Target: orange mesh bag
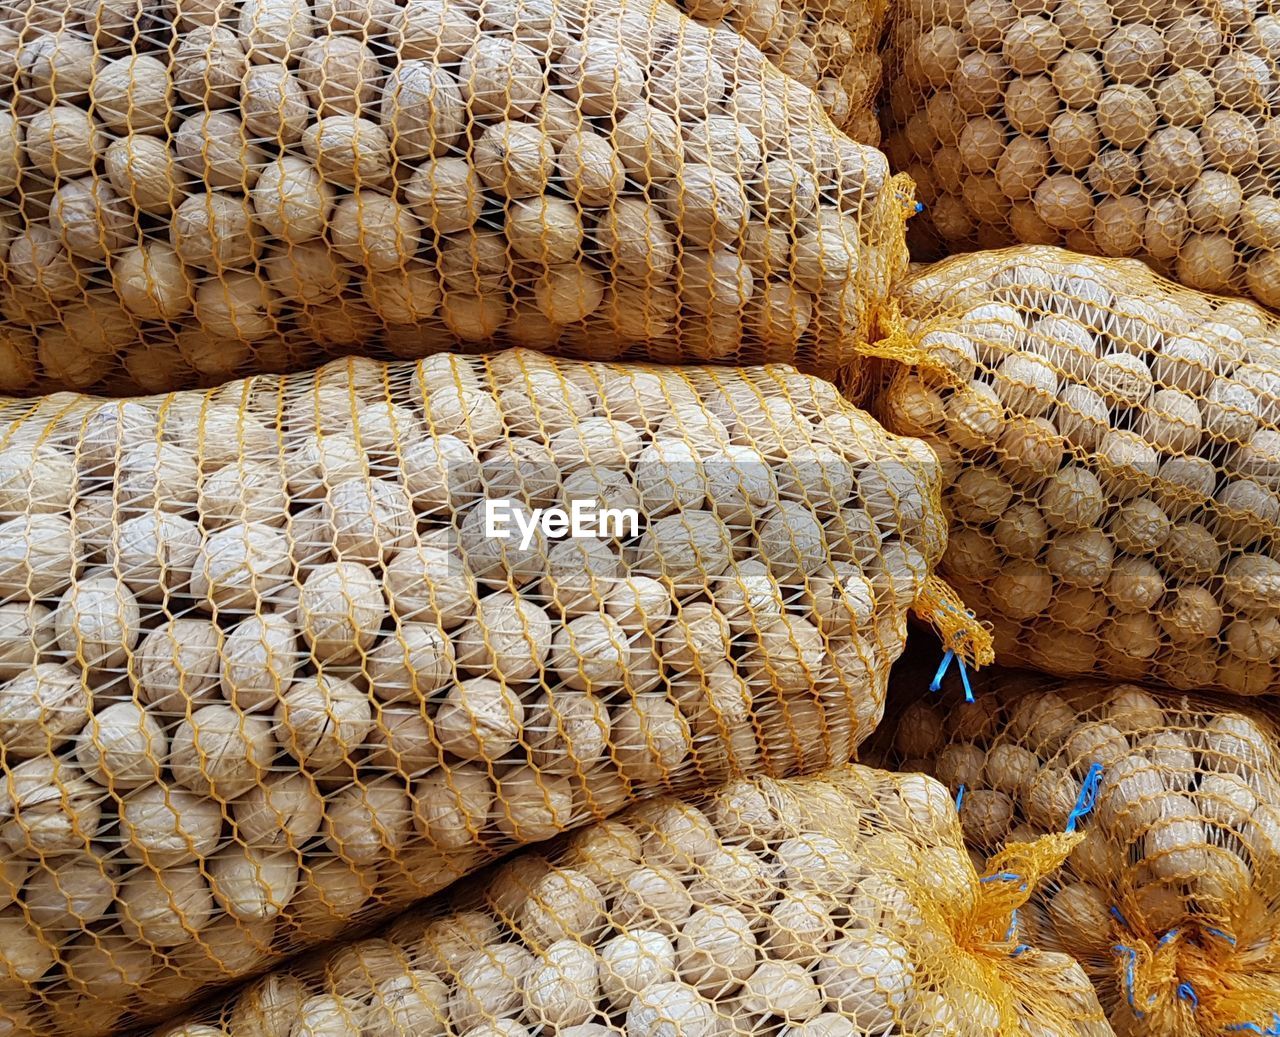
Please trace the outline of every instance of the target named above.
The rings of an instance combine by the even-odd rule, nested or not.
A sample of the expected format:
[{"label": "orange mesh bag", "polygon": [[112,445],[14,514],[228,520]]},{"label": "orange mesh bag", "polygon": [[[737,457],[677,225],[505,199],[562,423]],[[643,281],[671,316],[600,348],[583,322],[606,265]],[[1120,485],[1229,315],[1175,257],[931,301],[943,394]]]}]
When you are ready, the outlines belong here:
[{"label": "orange mesh bag", "polygon": [[937,596],[930,572],[944,546],[936,457],[920,443],[892,436],[821,381],[788,368],[663,368],[565,362],[518,350],[477,360],[443,354],[416,363],[338,362],[313,374],[241,380],[212,391],[115,401],[65,395],[0,404],[0,889],[0,1015],[41,1034],[83,1034],[183,1003],[198,992],[439,888],[505,848],[549,837],[661,790],[688,790],[743,772],[784,775],[847,761],[881,717],[888,666],[902,652],[908,607]]},{"label": "orange mesh bag", "polygon": [[1131,684],[1083,679],[1060,681],[1011,670],[978,674],[975,701],[966,702],[954,687],[938,700],[914,700],[887,722],[870,757],[934,775],[960,798],[960,821],[969,847],[982,854],[1013,840],[1076,829],[1085,837],[1021,912],[1026,940],[1071,955],[1084,966],[1117,1033],[1134,1037],[1216,1037],[1234,1033],[1273,1034],[1280,995],[1280,738],[1274,716],[1221,696],[1151,692]]},{"label": "orange mesh bag", "polygon": [[882,0],[680,0],[677,5],[699,23],[709,25],[726,24],[758,46],[777,68],[815,91],[830,119],[854,140],[873,146],[879,145],[881,133],[876,103],[881,81],[881,60],[878,52],[889,6]]},{"label": "orange mesh bag", "polygon": [[115,395],[213,385],[244,375],[309,368],[340,354],[414,359],[446,349],[523,346],[595,360],[794,362],[812,373],[829,374],[855,358],[873,307],[904,263],[909,184],[890,178],[884,156],[841,135],[811,89],[782,75],[751,42],[726,26],[707,28],[658,0],[284,0],[167,0],[24,0],[0,10],[0,391],[25,394],[70,389]]},{"label": "orange mesh bag", "polygon": [[[987,1033],[1103,1037],[1111,1033],[1086,975],[1067,955],[1020,945],[1013,919],[1045,870],[1060,860],[1076,837],[1059,836],[1009,850],[997,860],[1003,871],[981,879],[965,854],[953,804],[939,784],[921,775],[902,776],[855,766],[805,781],[737,781],[696,802],[660,799],[578,833],[554,846],[521,854],[472,887],[400,917],[379,935],[286,967],[162,1034],[166,1037],[317,1037],[568,1034],[572,1037],[633,1037],[788,1034],[798,1037],[843,1037],[889,1033],[910,1037]],[[1021,882],[1004,879],[1016,867]]]},{"label": "orange mesh bag", "polygon": [[1280,560],[1275,539],[1280,508],[1280,324],[1253,305],[1210,297],[1171,285],[1138,262],[1091,260],[1046,247],[961,256],[926,269],[904,283],[887,333],[931,357],[932,369],[900,370],[895,383],[881,395],[882,419],[893,431],[924,437],[943,458],[946,508],[953,531],[941,568],[976,614],[992,625],[998,658],[1064,676],[1091,674],[1157,681],[1182,689],[1215,688],[1242,694],[1272,693],[1280,686]]},{"label": "orange mesh bag", "polygon": [[1280,196],[1273,181],[1277,152],[1275,16],[1269,5],[1231,0],[1200,5],[1154,0],[1071,0],[1032,4],[999,0],[913,0],[901,6],[886,54],[889,88],[886,146],[894,168],[913,175],[928,211],[915,225],[920,256],[1015,244],[1060,244],[1082,253],[1143,259],[1164,274],[1199,290],[1252,296],[1269,307],[1280,306]]}]

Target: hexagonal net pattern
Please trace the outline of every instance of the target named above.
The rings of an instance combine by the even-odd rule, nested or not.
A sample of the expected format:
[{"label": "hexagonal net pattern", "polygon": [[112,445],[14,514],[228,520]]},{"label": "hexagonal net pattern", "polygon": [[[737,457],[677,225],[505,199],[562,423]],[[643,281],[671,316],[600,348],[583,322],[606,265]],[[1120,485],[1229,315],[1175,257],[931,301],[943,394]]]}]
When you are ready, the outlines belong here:
[{"label": "hexagonal net pattern", "polygon": [[944,501],[952,531],[942,569],[969,607],[992,626],[998,658],[1060,675],[1103,675],[1253,695],[1280,689],[1280,495],[1280,324],[1255,305],[1208,296],[1169,283],[1139,262],[1090,259],[1047,247],[1031,246],[985,254],[963,255],[925,269],[902,287],[898,330],[936,360],[939,370],[903,371],[881,399],[882,420],[895,432],[924,437],[944,461]]},{"label": "hexagonal net pattern", "polygon": [[887,56],[890,101],[886,144],[895,168],[913,174],[928,212],[915,226],[920,257],[1015,244],[1061,244],[1080,253],[1143,259],[1166,276],[1200,290],[1251,297],[1272,308],[1280,306],[1280,199],[1275,179],[1280,133],[1276,104],[1280,30],[1272,5],[1251,0],[1218,0],[1206,5],[1150,0],[912,0],[901,7]]},{"label": "hexagonal net pattern", "polygon": [[[199,992],[436,890],[510,846],[543,839],[657,792],[691,790],[739,773],[791,774],[847,761],[881,716],[888,667],[902,652],[908,608],[937,594],[930,574],[945,544],[936,458],[918,442],[890,435],[826,383],[788,368],[666,368],[568,362],[516,350],[480,359],[441,354],[416,363],[345,360],[308,375],[258,377],[210,390],[120,401],[65,395],[0,403],[0,980],[0,1014],[13,1034],[86,1034],[181,1006]],[[534,522],[534,510],[572,512],[580,503],[597,519],[571,531]]]},{"label": "hexagonal net pattern", "polygon": [[[21,0],[0,10],[0,391],[25,394],[69,389],[114,395],[216,385],[238,376],[311,368],[338,355],[417,358],[448,349],[523,346],[595,360],[788,362],[825,375],[854,360],[872,311],[905,261],[906,184],[890,178],[885,156],[840,134],[811,88],[780,73],[751,41],[727,25],[703,26],[660,0],[225,0]],[[833,13],[831,21],[798,19],[795,50],[867,53]],[[851,18],[870,39],[880,22],[855,3]]]},{"label": "hexagonal net pattern", "polygon": [[850,766],[807,781],[736,781],[694,802],[658,799],[555,844],[516,856],[480,882],[398,919],[379,935],[273,974],[222,1005],[160,1032],[167,1037],[286,1037],[290,1032],[329,1037],[466,1034],[517,1037],[550,1030],[575,1037],[703,1037],[783,1032],[808,1037],[895,1033],[907,1037],[970,1032],[1021,1032],[1102,1037],[1110,1032],[1086,975],[1069,956],[1026,946],[1012,920],[1045,868],[1060,861],[1066,845],[1054,839],[1004,855],[999,867],[1023,871],[1027,884],[982,880],[962,845],[954,804],[935,780]]},{"label": "hexagonal net pattern", "polygon": [[990,670],[976,676],[976,701],[966,703],[956,687],[939,699],[895,702],[869,757],[889,765],[933,775],[962,797],[959,815],[966,842],[977,853],[1067,828],[1075,815],[1084,839],[1020,912],[1029,943],[1069,953],[1084,966],[1118,1035],[1204,1037],[1230,1032],[1265,1032],[1273,1027],[1280,975],[1275,936],[1280,918],[1280,735],[1274,709],[1221,696],[1160,692],[1113,681],[1048,679],[1027,672]]},{"label": "hexagonal net pattern", "polygon": [[876,102],[883,74],[879,46],[889,6],[880,0],[677,0],[679,7],[694,20],[709,26],[726,24],[761,49],[773,64],[793,79],[814,90],[832,121],[855,141],[878,147],[881,133]]}]

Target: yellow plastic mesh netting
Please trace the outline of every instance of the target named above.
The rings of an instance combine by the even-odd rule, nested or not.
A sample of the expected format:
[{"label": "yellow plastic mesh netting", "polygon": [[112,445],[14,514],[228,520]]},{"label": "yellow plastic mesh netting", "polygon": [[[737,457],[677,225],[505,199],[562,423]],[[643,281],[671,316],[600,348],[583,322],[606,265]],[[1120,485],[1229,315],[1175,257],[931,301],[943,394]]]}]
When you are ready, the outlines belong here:
[{"label": "yellow plastic mesh netting", "polygon": [[939,700],[915,700],[900,712],[893,706],[871,757],[935,776],[961,797],[960,820],[969,846],[982,854],[1006,842],[1074,828],[1085,835],[1060,871],[1042,887],[1020,914],[1029,942],[1070,954],[1083,964],[1117,1033],[1134,1037],[1220,1037],[1230,1033],[1273,1034],[1280,997],[1280,741],[1274,715],[1222,696],[1149,692],[1135,685],[1091,680],[1059,681],[1016,671],[990,670],[977,675],[971,704],[953,687]]},{"label": "yellow plastic mesh netting", "polygon": [[[214,390],[115,402],[64,395],[0,406],[0,861],[0,1016],[42,1034],[81,1034],[181,1003],[198,991],[442,886],[507,846],[547,838],[653,792],[694,788],[742,772],[784,775],[847,761],[881,716],[888,665],[902,652],[908,607],[937,593],[930,572],[945,544],[936,458],[921,443],[892,436],[822,382],[787,367],[682,369],[560,362],[517,350],[475,360],[443,353],[416,363],[338,362],[310,375],[253,378]],[[580,517],[572,536],[555,523],[556,508]]]},{"label": "yellow plastic mesh netting", "polygon": [[900,10],[886,57],[890,102],[886,144],[895,168],[913,174],[928,211],[914,225],[921,256],[1016,243],[1061,244],[1083,253],[1141,257],[1167,275],[1198,290],[1251,295],[1268,306],[1280,306],[1280,196],[1274,174],[1280,140],[1276,92],[1280,37],[1271,5],[1244,0],[1189,4],[1157,0],[953,0],[909,0]]},{"label": "yellow plastic mesh netting", "polygon": [[223,1005],[163,1031],[165,1037],[285,1037],[302,1032],[318,1037],[566,1034],[572,1037],[701,1037],[782,1033],[803,1037],[844,1037],[889,1033],[910,1037],[969,1034],[1108,1035],[1110,1030],[1081,966],[1063,954],[1020,946],[1012,920],[1040,878],[1071,846],[1065,836],[1011,849],[998,860],[1004,870],[1019,868],[1027,883],[981,880],[964,851],[953,805],[940,784],[922,776],[895,775],[854,766],[807,781],[738,781],[693,804],[664,798],[583,831],[545,852],[521,854],[472,888],[408,914],[374,937],[274,973]]},{"label": "yellow plastic mesh netting", "polygon": [[881,83],[881,59],[878,52],[889,6],[883,0],[678,0],[674,2],[692,18],[706,25],[727,24],[760,48],[774,66],[815,91],[829,117],[854,140],[873,146],[880,144],[881,133],[876,102]]},{"label": "yellow plastic mesh netting", "polygon": [[0,9],[0,392],[87,390],[114,395],[212,385],[241,375],[296,370],[345,353],[411,359],[466,345],[526,346],[596,360],[794,362],[811,373],[828,374],[854,359],[874,306],[905,262],[904,221],[913,204],[905,178],[890,178],[885,156],[840,134],[809,87],[787,78],[733,28],[698,24],[659,0],[249,0],[23,0]]},{"label": "yellow plastic mesh netting", "polygon": [[1158,681],[1178,688],[1215,688],[1251,695],[1280,688],[1280,560],[1276,536],[1280,506],[1280,324],[1254,305],[1204,296],[1168,283],[1138,262],[1088,259],[1046,247],[1026,247],[992,253],[964,255],[927,268],[904,283],[886,332],[931,357],[935,369],[902,370],[881,397],[882,419],[893,431],[924,437],[943,458],[946,508],[953,532],[941,567],[967,604],[993,628],[997,657],[1065,676],[1092,674]]}]

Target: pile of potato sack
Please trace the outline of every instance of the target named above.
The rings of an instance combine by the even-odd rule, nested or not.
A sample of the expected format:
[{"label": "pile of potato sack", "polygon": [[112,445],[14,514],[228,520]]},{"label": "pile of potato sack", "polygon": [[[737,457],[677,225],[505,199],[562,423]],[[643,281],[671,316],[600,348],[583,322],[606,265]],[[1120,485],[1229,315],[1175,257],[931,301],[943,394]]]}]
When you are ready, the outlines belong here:
[{"label": "pile of potato sack", "polygon": [[1274,186],[1277,17],[1250,0],[1197,9],[1155,0],[438,0],[14,0],[0,11],[0,731],[0,1037],[1110,1037],[1218,1037],[1280,1030],[1280,334]]},{"label": "pile of potato sack", "polygon": [[[412,357],[463,344],[499,341],[603,358],[793,360],[830,372],[854,359],[851,344],[867,332],[871,306],[903,264],[902,207],[881,154],[840,134],[822,109],[826,99],[842,120],[862,113],[879,77],[874,47],[883,12],[794,2],[697,10],[705,25],[649,0],[246,0],[242,3],[195,0],[31,0],[0,16],[0,387],[9,392],[60,389],[157,392],[256,372],[298,369],[346,351]],[[772,58],[803,73],[794,81],[781,76],[754,44],[775,21],[790,26],[791,42]],[[740,37],[731,24],[758,26]]]}]

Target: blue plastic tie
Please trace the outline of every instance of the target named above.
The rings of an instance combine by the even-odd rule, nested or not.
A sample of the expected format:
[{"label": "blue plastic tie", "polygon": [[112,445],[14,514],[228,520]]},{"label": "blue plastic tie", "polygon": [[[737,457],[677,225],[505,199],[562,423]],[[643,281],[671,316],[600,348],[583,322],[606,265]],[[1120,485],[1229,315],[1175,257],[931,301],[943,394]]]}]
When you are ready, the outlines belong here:
[{"label": "blue plastic tie", "polygon": [[1223,940],[1232,946],[1235,946],[1237,941],[1234,937],[1220,929],[1206,926],[1204,931]]},{"label": "blue plastic tie", "polygon": [[[1138,1007],[1135,999],[1134,986],[1137,954],[1133,948],[1121,944],[1117,944],[1112,947],[1114,953],[1120,954],[1126,957],[1124,986],[1128,1003],[1136,1018],[1141,1019],[1145,1017],[1145,1011]],[[1147,1004],[1149,1007],[1156,999],[1154,994],[1149,997]]]},{"label": "blue plastic tie", "polygon": [[1191,984],[1186,982],[1181,982],[1177,988],[1177,995],[1179,999],[1190,1002],[1193,1011],[1198,1010],[1199,1005],[1198,998]]},{"label": "blue plastic tie", "polygon": [[1120,925],[1125,928],[1129,928],[1127,920],[1120,911],[1117,906],[1113,905],[1109,909],[1109,913],[1113,916]]},{"label": "blue plastic tie", "polygon": [[1226,1031],[1255,1033],[1267,1037],[1280,1037],[1280,1016],[1273,1012],[1271,1024],[1265,1028],[1254,1022],[1245,1022],[1229,1024],[1224,1027]]},{"label": "blue plastic tie", "polygon": [[959,786],[955,799],[955,806],[958,813],[961,810],[966,790],[966,786],[962,782]]},{"label": "blue plastic tie", "polygon": [[930,693],[936,693],[940,690],[942,681],[948,668],[954,658],[954,652],[946,649],[939,666],[929,686]]},{"label": "blue plastic tie", "polygon": [[1011,942],[1016,936],[1019,923],[1018,909],[1014,908],[1011,912],[1010,920],[1010,924],[1005,936],[1005,942]]},{"label": "blue plastic tie", "polygon": [[1082,785],[1078,798],[1067,819],[1065,830],[1068,834],[1074,832],[1079,822],[1088,816],[1094,807],[1103,773],[1103,766],[1099,763],[1092,763]]},{"label": "blue plastic tie", "polygon": [[1025,952],[1032,949],[1030,944],[1019,944],[1011,953],[1011,957],[1016,957]]},{"label": "blue plastic tie", "polygon": [[1020,883],[1020,889],[1024,891],[1027,887],[1026,880],[1020,874],[1011,872],[1001,872],[979,878],[981,883],[986,883],[996,881],[1015,881]]},{"label": "blue plastic tie", "polygon": [[1179,928],[1175,927],[1164,934],[1157,943],[1157,948],[1164,946],[1176,937],[1180,932]]},{"label": "blue plastic tie", "polygon": [[915,204],[915,213],[918,214],[924,211],[925,207],[922,202],[917,201]]},{"label": "blue plastic tie", "polygon": [[964,661],[956,656],[954,650],[946,650],[932,681],[929,686],[929,691],[934,694],[941,690],[941,684],[952,662],[956,662],[958,666],[966,702],[973,702],[974,698]]}]

